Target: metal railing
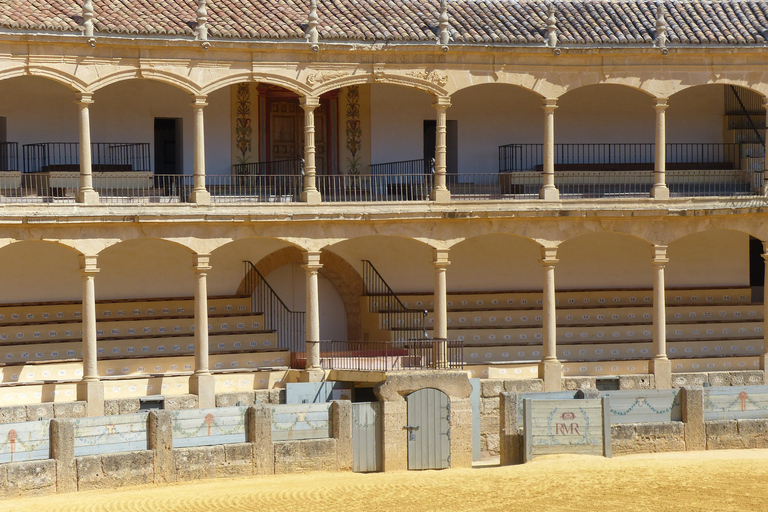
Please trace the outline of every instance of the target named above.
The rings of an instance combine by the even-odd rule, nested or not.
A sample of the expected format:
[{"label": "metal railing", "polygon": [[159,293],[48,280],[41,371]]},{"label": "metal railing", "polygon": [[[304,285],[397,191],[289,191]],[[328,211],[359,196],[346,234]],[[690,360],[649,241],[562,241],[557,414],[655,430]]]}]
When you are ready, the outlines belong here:
[{"label": "metal railing", "polygon": [[622,172],[618,173],[610,171],[595,171],[563,172],[555,172],[555,185],[564,199],[577,197],[590,198],[617,197],[649,197],[654,181],[653,171]]},{"label": "metal railing", "polygon": [[290,160],[283,160],[263,162],[236,164],[232,166],[232,175],[237,177],[254,176],[294,176],[302,174],[302,159],[292,159]]},{"label": "metal railing", "polygon": [[[91,150],[92,172],[150,172],[150,143],[91,143]],[[26,144],[22,146],[24,173],[74,171],[78,171],[80,164],[79,143],[44,143]]]},{"label": "metal railing", "polygon": [[79,175],[71,173],[51,173],[46,175],[34,174],[19,174],[15,176],[0,176],[0,203],[43,203],[74,202],[79,188]]},{"label": "metal railing", "polygon": [[375,201],[428,201],[433,185],[433,174],[419,174],[371,175],[320,175],[316,176],[317,186],[324,202],[352,202]]},{"label": "metal railing", "polygon": [[[361,371],[389,371],[439,369],[464,369],[463,342],[454,340],[419,339],[406,341],[320,341],[320,361],[323,369]],[[297,354],[297,360],[302,361],[305,357],[305,353]]]},{"label": "metal railing", "polygon": [[[617,143],[615,144],[554,144],[556,173],[559,165],[564,171],[615,170],[653,170],[655,155],[655,143]],[[682,169],[691,168],[696,170],[709,169],[739,169],[741,164],[740,159],[740,148],[738,143],[666,143],[666,161],[668,169]],[[541,171],[543,164],[543,144],[510,144],[499,147],[499,172]]]},{"label": "metal railing", "polygon": [[93,177],[94,188],[99,194],[100,203],[128,204],[137,203],[185,203],[193,188],[193,175],[159,175],[131,173],[122,173],[106,177]]},{"label": "metal railing", "polygon": [[206,187],[211,195],[212,202],[221,203],[262,202],[268,203],[277,202],[293,202],[300,201],[303,187],[303,177],[299,174],[291,175],[260,175],[206,176]]},{"label": "metal railing", "polygon": [[287,307],[263,276],[250,261],[244,261],[246,290],[253,290],[251,294],[251,310],[255,313],[262,313],[264,317],[265,329],[277,332],[279,347],[289,349],[292,354],[292,361],[295,361],[296,354],[305,354],[306,346],[306,333],[305,312],[293,311]]},{"label": "metal railing", "polygon": [[493,174],[489,173],[459,174],[449,174],[446,178],[447,187],[451,193],[451,198],[456,201],[469,200],[480,200],[537,198],[542,184],[541,172],[532,172],[530,173],[517,173]]},{"label": "metal railing", "polygon": [[375,164],[370,165],[370,175],[377,175],[392,176],[403,175],[433,174],[433,162],[422,159],[410,160]]},{"label": "metal railing", "polygon": [[407,308],[375,268],[369,260],[363,260],[363,277],[368,303],[368,312],[379,314],[380,327],[386,330],[395,331],[399,341],[422,338],[427,338],[426,323],[426,318],[428,311],[424,310]]},{"label": "metal railing", "polygon": [[720,171],[677,171],[667,172],[666,179],[671,196],[676,197],[738,196],[747,196],[759,194],[764,172]]},{"label": "metal railing", "polygon": [[0,172],[15,171],[19,171],[20,169],[18,165],[18,143],[12,142],[2,142],[0,145]]}]

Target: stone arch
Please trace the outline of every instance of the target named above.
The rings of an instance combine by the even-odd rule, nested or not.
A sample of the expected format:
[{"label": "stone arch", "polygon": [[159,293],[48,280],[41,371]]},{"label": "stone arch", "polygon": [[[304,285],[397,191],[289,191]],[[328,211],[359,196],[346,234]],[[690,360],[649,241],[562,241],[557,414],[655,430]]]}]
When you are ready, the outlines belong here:
[{"label": "stone arch", "polygon": [[296,93],[300,96],[304,96],[311,93],[311,89],[297,80],[285,76],[269,73],[256,73],[248,71],[249,72],[239,72],[213,81],[200,88],[200,94],[207,95],[220,89],[243,82],[248,82],[261,83],[275,85]]},{"label": "stone arch", "polygon": [[582,77],[582,82],[572,87],[565,85],[563,92],[556,97],[559,99],[570,93],[587,87],[604,86],[615,86],[628,88],[642,93],[651,98],[656,98],[660,96],[645,88],[642,80],[638,77],[597,78],[598,75],[586,73]]},{"label": "stone arch", "polygon": [[51,80],[67,87],[67,88],[76,92],[86,92],[86,86],[83,81],[74,76],[53,68],[38,66],[30,66],[30,68],[19,67],[11,68],[0,71],[0,81],[19,77],[30,76],[35,76]]},{"label": "stone arch", "polygon": [[679,93],[693,88],[711,85],[730,85],[742,87],[758,94],[765,98],[768,97],[768,86],[759,82],[755,83],[747,81],[747,79],[742,77],[738,78],[732,78],[720,76],[720,77],[700,83],[676,84],[677,86],[672,93],[667,96],[670,98]]},{"label": "stone arch", "polygon": [[[355,85],[379,83],[396,85],[419,90],[435,96],[449,96],[448,90],[442,85],[438,85],[426,78],[409,77],[401,74],[389,73],[385,72],[379,73],[375,73],[372,75],[359,75],[331,80],[325,83],[312,91],[312,95],[320,95],[324,93],[351,85]],[[442,75],[436,79],[440,83],[443,79]],[[448,75],[446,75],[444,80],[448,80]]]},{"label": "stone arch", "polygon": [[[365,288],[362,278],[351,265],[330,250],[324,249],[321,253],[321,262],[323,266],[319,273],[330,281],[338,292],[344,304],[347,318],[347,338],[352,341],[362,340],[361,314],[360,301],[365,292]],[[303,262],[303,254],[297,247],[291,246],[276,251],[265,257],[255,264],[257,270],[264,276],[284,265]],[[254,272],[250,271],[238,287],[237,294],[248,296],[253,293],[253,288],[247,289],[247,282],[254,286],[258,282]]]},{"label": "stone arch", "polygon": [[171,85],[191,95],[199,95],[203,94],[200,87],[190,79],[166,71],[154,69],[150,70],[142,70],[138,69],[131,69],[123,70],[101,77],[89,85],[89,90],[95,92],[114,83],[134,79],[141,79],[152,80]]},{"label": "stone arch", "polygon": [[536,77],[528,75],[525,80],[506,80],[510,75],[505,75],[496,79],[490,75],[483,77],[472,76],[471,79],[462,77],[462,83],[457,85],[451,92],[451,96],[475,87],[494,84],[519,88],[534,94],[541,99],[549,97],[556,97],[560,94],[552,93],[547,90],[551,88],[555,90],[549,82],[543,81]]},{"label": "stone arch", "polygon": [[4,267],[3,285],[0,289],[0,303],[21,303],[67,301],[78,300],[82,297],[81,275],[78,271],[82,266],[82,253],[70,245],[56,240],[32,239],[20,239],[0,247],[0,262]]}]

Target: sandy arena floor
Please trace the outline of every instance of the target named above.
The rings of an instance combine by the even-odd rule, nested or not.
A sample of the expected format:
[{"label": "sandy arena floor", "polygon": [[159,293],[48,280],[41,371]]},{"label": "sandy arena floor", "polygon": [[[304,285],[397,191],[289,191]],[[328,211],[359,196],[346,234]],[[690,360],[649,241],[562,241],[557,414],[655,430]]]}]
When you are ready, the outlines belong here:
[{"label": "sandy arena floor", "polygon": [[395,512],[418,511],[601,511],[681,511],[768,510],[768,449],[625,456],[609,459],[581,456],[550,456],[522,466],[506,467],[481,467],[472,469],[378,474],[340,474],[322,473],[208,481],[162,486],[147,486],[92,492],[0,501],[2,512],[82,511],[201,512],[239,511],[380,511]]}]

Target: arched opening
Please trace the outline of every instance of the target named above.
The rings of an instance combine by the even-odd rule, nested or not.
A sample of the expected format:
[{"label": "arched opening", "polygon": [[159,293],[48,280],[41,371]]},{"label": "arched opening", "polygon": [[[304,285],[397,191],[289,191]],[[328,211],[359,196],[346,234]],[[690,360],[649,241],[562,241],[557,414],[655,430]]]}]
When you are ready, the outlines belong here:
[{"label": "arched opening", "polygon": [[691,234],[676,240],[669,244],[668,253],[669,262],[666,268],[666,278],[667,288],[708,288],[723,287],[746,288],[750,286],[750,238],[747,233],[729,230],[714,229]]},{"label": "arched opening", "polygon": [[3,285],[0,289],[0,303],[7,304],[12,303],[57,302],[69,301],[80,302],[82,298],[82,284],[79,269],[78,253],[74,250],[59,244],[39,241],[20,241],[0,249],[0,264],[4,270],[3,275]]},{"label": "arched opening", "polygon": [[471,238],[454,245],[449,252],[450,266],[448,270],[449,293],[524,291],[540,290],[542,285],[541,258],[540,245],[532,240],[516,236],[497,234],[490,234]]}]

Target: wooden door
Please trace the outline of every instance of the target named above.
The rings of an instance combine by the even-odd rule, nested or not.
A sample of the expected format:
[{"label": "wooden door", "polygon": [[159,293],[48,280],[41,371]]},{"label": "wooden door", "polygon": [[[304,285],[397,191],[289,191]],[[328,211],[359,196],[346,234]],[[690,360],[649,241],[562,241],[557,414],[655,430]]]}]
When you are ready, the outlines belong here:
[{"label": "wooden door", "polygon": [[[269,161],[275,161],[299,159],[304,157],[304,112],[299,103],[298,99],[288,99],[286,100],[270,100],[269,105],[269,145],[270,153],[268,157]],[[316,174],[326,174],[327,164],[327,141],[326,126],[327,120],[325,102],[321,100],[321,105],[314,110],[316,161]]]},{"label": "wooden door", "polygon": [[406,428],[408,433],[408,469],[441,469],[450,467],[450,412],[448,396],[439,390],[431,388],[426,388],[414,392],[407,396],[407,412],[408,424]]},{"label": "wooden door", "polygon": [[352,431],[353,447],[353,472],[376,472],[382,469],[381,445],[382,439],[380,417],[381,404],[377,402],[360,402],[351,404],[352,408],[352,419],[353,427]]}]

